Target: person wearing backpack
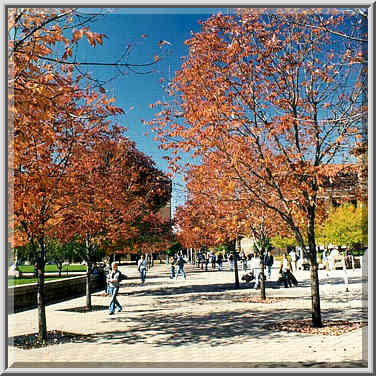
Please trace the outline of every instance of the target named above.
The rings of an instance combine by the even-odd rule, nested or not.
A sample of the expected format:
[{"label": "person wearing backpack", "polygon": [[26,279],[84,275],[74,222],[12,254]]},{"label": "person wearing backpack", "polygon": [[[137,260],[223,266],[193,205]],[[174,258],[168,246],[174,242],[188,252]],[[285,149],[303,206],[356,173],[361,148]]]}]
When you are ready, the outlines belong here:
[{"label": "person wearing backpack", "polygon": [[117,298],[118,290],[119,292],[120,273],[118,269],[118,265],[115,261],[112,264],[112,270],[109,274],[107,282],[108,282],[108,292],[111,297],[111,299],[109,307],[109,315],[115,314],[114,313],[116,309],[117,313],[122,311],[122,307],[118,301]]},{"label": "person wearing backpack", "polygon": [[180,272],[183,274],[184,278],[185,279],[186,279],[186,275],[184,271],[184,267],[185,261],[181,253],[179,255],[176,263],[177,267],[177,271],[175,275],[175,280],[176,280]]},{"label": "person wearing backpack", "polygon": [[138,270],[140,274],[141,282],[142,283],[144,283],[146,278],[147,262],[144,255],[141,255],[141,257],[138,262]]}]

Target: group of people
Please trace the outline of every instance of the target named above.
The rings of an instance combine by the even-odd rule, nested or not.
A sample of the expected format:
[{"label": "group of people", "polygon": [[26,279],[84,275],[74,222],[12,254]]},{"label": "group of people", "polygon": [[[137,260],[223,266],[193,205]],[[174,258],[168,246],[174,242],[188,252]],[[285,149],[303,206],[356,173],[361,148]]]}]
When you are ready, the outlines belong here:
[{"label": "group of people", "polygon": [[[219,272],[223,270],[223,262],[227,260],[229,266],[229,270],[232,271],[234,270],[234,256],[231,252],[228,256],[224,256],[221,251],[217,253],[211,252],[206,252],[198,251],[195,256],[195,265],[203,270],[205,266],[205,271],[207,271],[209,263],[211,263],[211,269],[213,270],[217,268]],[[251,261],[254,255],[253,254],[247,255],[242,251],[238,256],[237,254],[237,259],[240,263],[241,269],[245,271],[248,270],[248,262]]]},{"label": "group of people", "polygon": [[223,255],[219,252],[217,255],[213,252],[208,252],[198,251],[195,256],[195,265],[202,269],[205,267],[205,271],[207,271],[210,262],[212,270],[217,268],[218,266],[218,270],[221,271],[222,269],[223,259]]},{"label": "group of people", "polygon": [[[118,294],[120,285],[120,278],[121,274],[118,268],[118,263],[116,262],[109,263],[109,260],[106,260],[105,268],[106,276],[107,274],[106,281],[105,294],[111,297],[109,308],[109,315],[112,315],[116,312],[122,312],[122,307],[117,299]],[[147,258],[143,254],[138,261],[137,265],[137,269],[140,275],[141,283],[144,283],[146,279],[146,273],[148,266]]]},{"label": "group of people", "polygon": [[[255,281],[254,288],[257,289],[259,288],[261,268],[261,260],[260,256],[258,252],[249,255],[250,263],[250,273],[243,276],[243,280],[249,282],[254,279]],[[274,258],[270,251],[268,251],[264,257],[263,263],[266,270],[265,278],[271,278],[271,272],[272,266],[274,262]],[[242,268],[246,271],[247,269]]]},{"label": "group of people", "polygon": [[179,252],[177,256],[178,257],[171,257],[170,260],[170,278],[176,280],[179,274],[183,274],[184,279],[186,279],[186,274],[184,270],[184,265],[186,262],[183,256],[182,252]]},{"label": "group of people", "polygon": [[[118,265],[115,261],[110,265],[108,260],[105,267],[107,273],[106,286],[106,294],[110,296],[109,312],[110,316],[116,312],[121,312],[122,308],[117,298],[120,282],[120,273],[118,269]],[[293,273],[298,270],[297,264],[298,258],[297,253],[293,250],[288,254],[282,254],[282,259],[279,265],[279,277],[278,282],[283,283],[285,288],[296,286],[298,283]],[[246,256],[242,251],[238,256],[244,271],[247,271],[249,266],[250,271],[248,274],[244,274],[242,279],[247,282],[254,281],[254,288],[258,289],[260,284],[261,262],[260,255],[257,253]],[[222,253],[216,254],[212,252],[205,253],[197,252],[195,261],[198,266],[206,264],[206,270],[210,260],[212,269],[218,268],[220,272],[222,269],[223,257]],[[186,276],[184,269],[185,260],[182,251],[179,251],[176,256],[170,258],[170,278],[176,280],[181,273],[185,280]],[[274,262],[274,258],[270,251],[266,252],[263,262],[265,269],[265,278],[270,280],[272,273],[272,269]],[[143,254],[138,261],[137,266],[141,281],[141,284],[145,282],[148,265],[146,257]],[[354,267],[353,260],[350,259],[351,254],[347,254],[344,258],[344,263],[349,263],[349,265],[344,266],[344,270],[350,266]],[[233,253],[227,257],[229,264],[229,269],[233,271],[234,259]],[[325,265],[328,261],[325,252],[322,256],[322,261]],[[247,260],[251,262],[248,266]]]},{"label": "group of people", "polygon": [[[283,283],[285,288],[292,287],[292,284],[297,285],[297,280],[293,274],[293,270],[297,271],[296,266],[296,257],[288,257],[287,254],[283,254],[282,259],[279,266],[279,277],[278,282]],[[261,261],[260,256],[257,252],[251,256],[250,269],[249,274],[243,275],[242,279],[246,282],[250,282],[254,280],[254,288],[258,290],[260,282],[261,266]],[[272,267],[274,263],[274,258],[270,251],[268,251],[264,257],[263,263],[265,268],[265,273],[264,275],[266,279],[270,279],[272,272]]]},{"label": "group of people", "polygon": [[[120,273],[118,269],[118,262],[113,262],[110,266],[107,260],[106,267],[107,276],[106,281],[106,294],[110,296],[111,300],[109,306],[109,314],[112,315],[116,312],[122,312],[122,307],[117,299],[120,283]],[[291,287],[292,283],[297,284],[296,280],[292,273],[294,260],[291,256],[288,258],[286,254],[283,254],[279,269],[280,277],[279,281],[284,283],[284,287]],[[255,280],[254,289],[259,288],[261,267],[260,255],[256,253],[248,256],[248,260],[250,260],[250,274],[242,276],[245,281]],[[180,250],[176,256],[170,258],[170,278],[176,280],[181,273],[185,280],[187,275],[184,270],[184,265],[186,262]],[[137,269],[140,275],[141,283],[145,283],[148,264],[146,257],[143,254],[138,261],[137,265]],[[271,278],[271,273],[274,262],[274,258],[269,250],[264,257],[265,275],[266,278]],[[223,257],[220,252],[217,256],[213,253],[206,258],[211,260],[213,270],[218,264],[218,270],[222,270],[222,265]],[[246,256],[243,254],[239,256],[242,263],[243,271],[248,269],[247,262],[243,263],[243,259],[247,260]],[[230,271],[233,264],[233,256],[231,253],[228,258],[230,266]]]}]

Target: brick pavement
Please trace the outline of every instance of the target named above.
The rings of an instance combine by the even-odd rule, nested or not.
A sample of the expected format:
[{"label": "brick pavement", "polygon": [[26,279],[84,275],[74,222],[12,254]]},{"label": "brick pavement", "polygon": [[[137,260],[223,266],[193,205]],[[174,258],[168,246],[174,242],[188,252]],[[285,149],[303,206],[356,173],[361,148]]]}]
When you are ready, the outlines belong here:
[{"label": "brick pavement", "polygon": [[[228,271],[202,271],[188,264],[186,268],[187,279],[170,280],[168,276],[168,266],[156,264],[148,273],[146,282],[143,286],[137,277],[135,266],[119,267],[130,278],[122,283],[118,300],[123,305],[124,311],[109,317],[107,307],[109,299],[101,293],[94,293],[91,300],[97,310],[85,313],[75,312],[74,309],[85,305],[85,297],[78,298],[48,306],[46,310],[48,331],[56,329],[83,335],[79,341],[53,345],[44,348],[23,350],[8,345],[9,367],[34,368],[114,368],[127,371],[136,368],[152,369],[157,368],[175,369],[196,368],[286,368],[317,367],[321,368],[354,367],[366,371],[367,329],[361,329],[339,336],[315,335],[266,330],[261,327],[266,323],[281,319],[310,318],[310,292],[308,271],[298,272],[297,277],[300,283],[297,287],[286,289],[275,284],[276,274],[267,284],[267,297],[291,297],[272,304],[256,304],[240,302],[233,299],[253,295],[259,295],[259,291],[252,289],[242,283],[240,289],[234,289],[234,274]],[[349,292],[345,292],[341,270],[332,272],[328,279],[321,270],[320,294],[323,319],[367,320],[365,288],[367,282],[358,269],[349,273]],[[37,309],[9,315],[9,337],[37,332]]]}]

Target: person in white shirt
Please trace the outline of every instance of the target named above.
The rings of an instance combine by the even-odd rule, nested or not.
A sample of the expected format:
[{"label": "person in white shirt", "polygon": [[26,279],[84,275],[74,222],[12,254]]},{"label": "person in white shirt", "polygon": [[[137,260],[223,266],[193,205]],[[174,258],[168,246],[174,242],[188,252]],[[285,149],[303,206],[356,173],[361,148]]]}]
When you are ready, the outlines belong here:
[{"label": "person in white shirt", "polygon": [[116,308],[117,313],[118,312],[122,312],[122,308],[120,304],[117,299],[117,295],[119,290],[119,282],[120,274],[118,270],[118,265],[116,262],[112,262],[112,271],[109,273],[107,281],[108,285],[108,292],[111,297],[111,301],[109,307],[109,313],[110,315],[114,314]]},{"label": "person in white shirt", "polygon": [[255,253],[254,257],[252,257],[251,262],[250,268],[253,273],[255,279],[255,283],[254,287],[256,290],[259,286],[259,282],[260,266],[260,257],[258,253]]},{"label": "person in white shirt", "polygon": [[296,250],[292,250],[290,253],[290,257],[291,261],[292,271],[295,272],[297,271],[297,255],[295,251]]},{"label": "person in white shirt", "polygon": [[289,261],[286,254],[283,254],[282,256],[282,260],[280,264],[280,275],[282,276],[282,280],[285,288],[292,287],[292,284],[290,276],[291,268],[292,270],[290,259]]},{"label": "person in white shirt", "polygon": [[138,270],[140,274],[141,282],[142,283],[144,283],[146,278],[147,262],[147,261],[144,255],[141,255],[141,257],[138,262]]}]

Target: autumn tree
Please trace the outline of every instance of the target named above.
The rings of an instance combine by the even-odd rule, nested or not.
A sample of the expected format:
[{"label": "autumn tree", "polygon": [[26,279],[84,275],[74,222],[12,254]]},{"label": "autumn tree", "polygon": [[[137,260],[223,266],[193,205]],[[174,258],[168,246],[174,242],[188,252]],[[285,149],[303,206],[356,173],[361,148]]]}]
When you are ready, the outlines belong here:
[{"label": "autumn tree", "polygon": [[[211,160],[206,166],[227,166],[219,175],[224,184],[239,186],[236,194],[247,198],[258,206],[275,212],[288,227],[311,264],[312,322],[314,327],[322,326],[315,233],[316,217],[323,215],[323,199],[319,194],[324,188],[323,181],[327,178],[329,166],[335,163],[354,162],[349,152],[356,145],[362,143],[367,112],[367,53],[366,46],[367,34],[366,19],[334,10],[317,9],[243,9],[234,15],[214,15],[202,24],[202,29],[186,42],[190,52],[168,88],[172,101],[159,103],[162,107],[152,124],[163,149],[173,149],[175,153],[191,152],[199,165],[204,158]],[[320,27],[306,27],[316,25],[318,12],[330,30],[360,36],[363,40],[343,38]],[[177,155],[170,160],[173,169],[179,168],[181,155]],[[201,187],[212,183],[202,174]]]},{"label": "autumn tree", "polygon": [[[263,267],[264,256],[270,245],[269,241],[271,236],[275,234],[288,234],[288,228],[278,217],[275,212],[259,206],[244,193],[240,181],[222,178],[227,174],[231,174],[231,168],[225,161],[220,165],[212,163],[211,159],[204,156],[200,165],[190,169],[186,177],[186,185],[189,199],[184,206],[177,209],[176,221],[180,230],[179,236],[187,240],[198,234],[201,244],[205,244],[202,240],[207,239],[208,246],[213,246],[229,241],[234,243],[232,249],[234,258],[236,248],[235,244],[243,237],[253,238],[258,247],[261,263],[261,298],[265,299],[265,282]],[[234,272],[235,280],[235,287],[239,287],[238,271],[235,264]],[[202,186],[203,178],[209,183]]]},{"label": "autumn tree", "polygon": [[[42,341],[47,337],[44,292],[44,270],[46,259],[46,237],[53,237],[57,227],[62,225],[63,214],[71,201],[67,197],[68,188],[76,183],[72,179],[73,161],[80,157],[79,151],[83,145],[88,145],[118,130],[116,124],[111,124],[108,120],[124,111],[114,105],[114,98],[107,97],[101,83],[85,70],[84,66],[113,67],[118,75],[120,69],[131,69],[132,65],[126,62],[129,51],[124,54],[121,63],[117,60],[106,62],[81,62],[77,60],[74,51],[84,37],[93,48],[102,44],[104,35],[90,30],[89,25],[95,17],[81,14],[76,8],[8,8],[8,111],[9,167],[8,176],[10,191],[9,196],[9,237],[13,245],[30,244],[38,264],[38,300],[39,336]],[[138,66],[149,66],[157,62],[152,59],[150,63],[141,64]]]},{"label": "autumn tree", "polygon": [[157,239],[162,242],[163,235],[167,234],[170,227],[169,219],[163,219],[158,213],[159,209],[165,205],[170,198],[170,182],[154,165],[152,160],[136,149],[135,144],[127,139],[119,135],[113,137],[103,138],[95,143],[81,145],[80,157],[72,162],[72,172],[70,176],[74,183],[67,187],[65,199],[69,203],[63,213],[62,223],[65,230],[62,234],[57,227],[55,237],[61,236],[67,241],[79,235],[85,249],[85,259],[87,263],[86,296],[86,306],[91,310],[90,276],[96,250],[102,245],[108,251],[123,250],[129,245],[133,245],[131,252],[135,252],[142,247],[148,247],[149,251],[156,249]]}]

